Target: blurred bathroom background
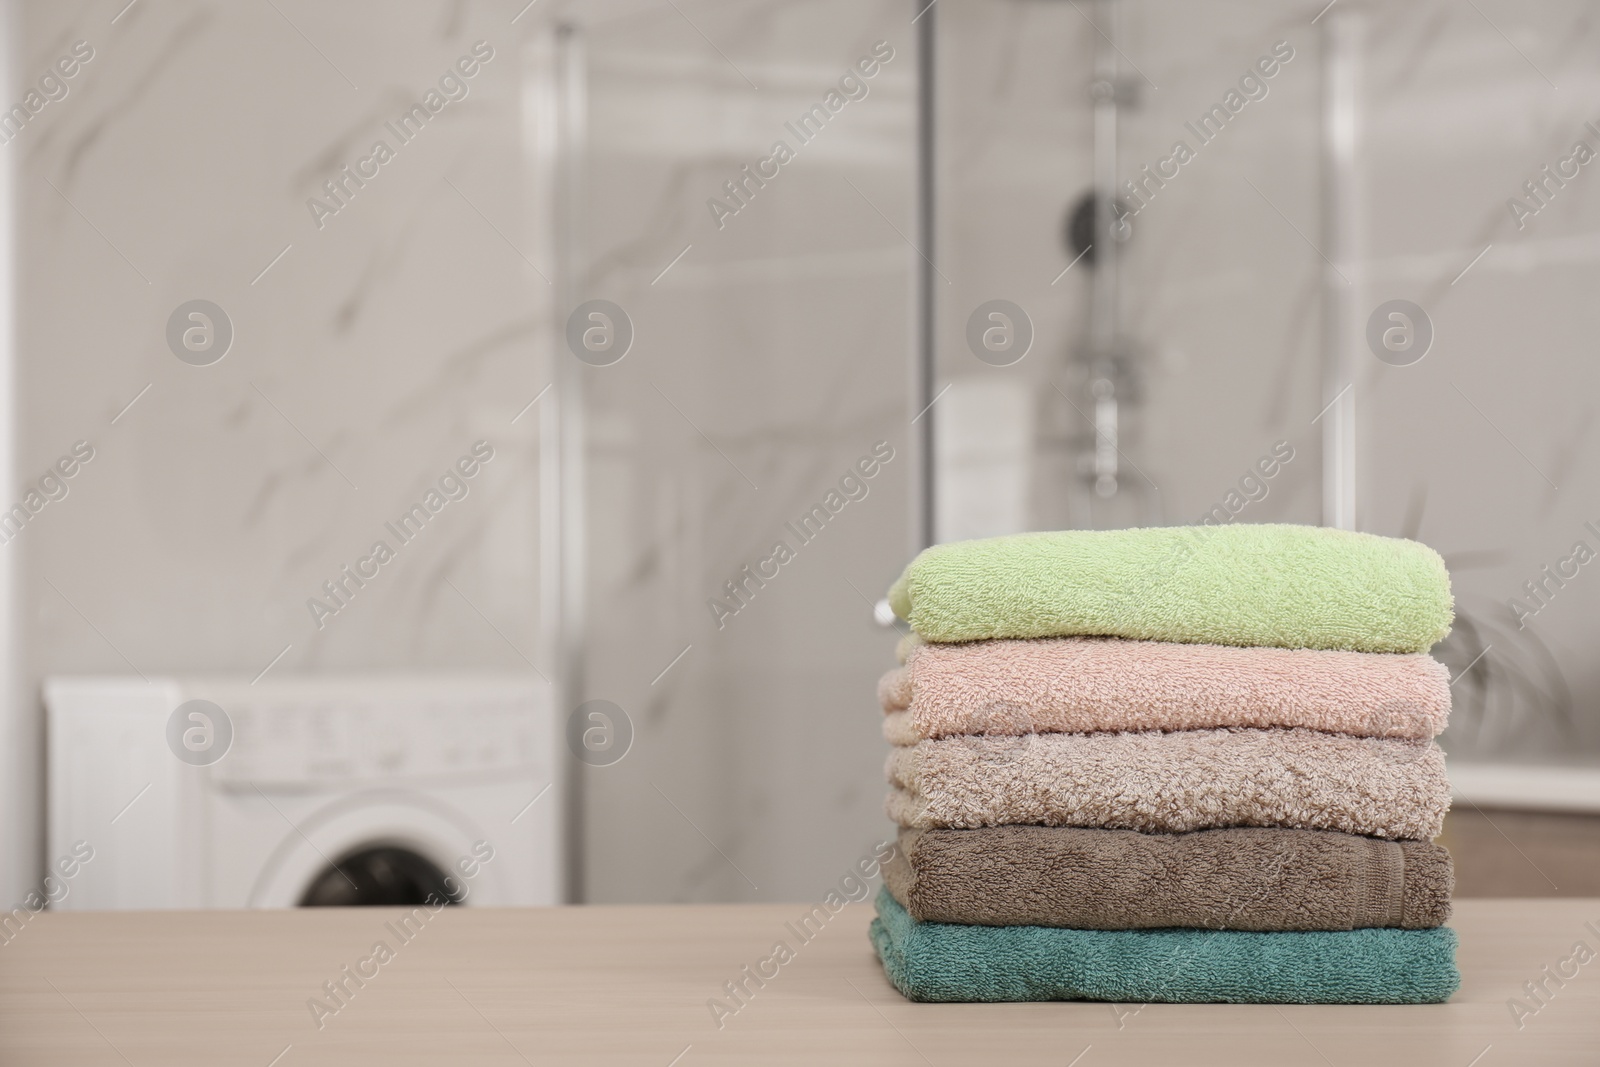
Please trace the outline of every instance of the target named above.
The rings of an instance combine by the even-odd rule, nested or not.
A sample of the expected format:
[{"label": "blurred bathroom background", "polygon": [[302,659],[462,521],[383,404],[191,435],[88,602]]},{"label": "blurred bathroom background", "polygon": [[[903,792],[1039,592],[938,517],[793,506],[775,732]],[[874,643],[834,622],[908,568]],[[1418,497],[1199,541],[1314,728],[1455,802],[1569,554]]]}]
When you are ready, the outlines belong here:
[{"label": "blurred bathroom background", "polygon": [[[9,100],[20,100],[82,42],[93,52],[7,140],[12,501],[86,441],[94,454],[1,550],[11,604],[0,874],[18,900],[45,876],[56,787],[43,690],[48,678],[225,679],[301,685],[305,779],[283,796],[360,796],[377,780],[340,769],[389,731],[381,699],[322,722],[318,678],[513,678],[536,688],[543,712],[527,790],[562,838],[540,845],[566,899],[600,902],[816,899],[888,834],[875,684],[898,640],[876,602],[922,543],[1038,529],[1225,521],[1322,523],[1427,541],[1451,566],[1458,626],[1436,652],[1456,678],[1448,750],[1459,797],[1446,832],[1465,894],[1600,893],[1600,635],[1600,588],[1575,543],[1600,551],[1593,290],[1600,279],[1600,180],[1573,156],[1576,141],[1599,148],[1595,7],[1580,0],[1310,0],[404,0],[400,1],[18,0],[8,5]],[[323,591],[480,440],[493,448],[466,491],[341,604]],[[210,300],[232,324],[226,355],[204,366],[175,356],[168,318],[189,301]],[[132,805],[93,831],[128,865],[159,815],[141,763],[112,783]],[[809,540],[789,529],[870,454],[878,469]],[[229,766],[183,767],[160,751],[175,807]],[[627,735],[618,759],[582,758],[572,723]],[[438,85],[449,99],[407,140],[387,126]],[[1391,300],[1406,310],[1401,344],[1373,344],[1369,322]],[[361,183],[339,177],[382,137],[398,149]],[[568,341],[591,326],[632,338],[603,358]],[[234,777],[230,804],[274,805],[267,778]],[[513,843],[534,822],[511,805],[484,835]],[[772,578],[750,579],[779,539],[795,548]],[[218,849],[183,863],[267,863]],[[453,722],[448,687],[426,714]],[[404,842],[404,817],[370,845]]]}]

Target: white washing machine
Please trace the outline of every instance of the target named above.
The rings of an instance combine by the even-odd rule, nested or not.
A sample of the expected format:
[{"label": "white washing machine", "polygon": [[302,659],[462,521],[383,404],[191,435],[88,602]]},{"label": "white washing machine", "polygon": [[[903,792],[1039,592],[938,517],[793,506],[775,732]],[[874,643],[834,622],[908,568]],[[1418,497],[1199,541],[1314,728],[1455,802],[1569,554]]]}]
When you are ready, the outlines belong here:
[{"label": "white washing machine", "polygon": [[339,904],[415,904],[442,897],[471,906],[559,904],[563,890],[559,739],[546,683],[519,677],[382,675],[244,680],[104,677],[52,678],[44,685],[48,722],[48,863],[55,874],[51,906],[68,909],[231,908]]}]

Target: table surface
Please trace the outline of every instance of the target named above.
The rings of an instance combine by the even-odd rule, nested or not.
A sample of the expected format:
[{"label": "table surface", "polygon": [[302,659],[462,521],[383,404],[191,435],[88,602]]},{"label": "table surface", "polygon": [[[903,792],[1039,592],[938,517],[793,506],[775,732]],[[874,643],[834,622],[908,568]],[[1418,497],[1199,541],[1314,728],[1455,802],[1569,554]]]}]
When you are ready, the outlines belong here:
[{"label": "table surface", "polygon": [[[704,1063],[940,1066],[982,1063],[1098,1067],[1105,1065],[1300,1064],[1474,1067],[1600,1063],[1600,960],[1575,962],[1577,941],[1600,953],[1600,899],[1459,901],[1452,925],[1459,931],[1463,987],[1449,1004],[1428,1006],[1109,1005],[1083,1002],[995,1005],[908,1004],[888,985],[866,939],[871,903],[850,904],[804,945],[791,932],[805,905],[671,906],[442,910],[404,940],[394,930],[398,908],[240,912],[48,913],[32,919],[0,952],[0,1064],[299,1067],[315,1064],[623,1064],[641,1067],[696,1067]],[[797,947],[795,956],[720,1025],[709,1005],[744,968],[768,957],[779,939]],[[348,965],[372,975],[341,1004],[326,997],[322,986]],[[1523,983],[1543,980],[1550,995],[1528,1000]],[[388,962],[366,962],[380,940],[393,950]],[[1530,1010],[1519,1022],[1507,1004],[1521,996]],[[338,1011],[312,1012],[313,996]]]}]

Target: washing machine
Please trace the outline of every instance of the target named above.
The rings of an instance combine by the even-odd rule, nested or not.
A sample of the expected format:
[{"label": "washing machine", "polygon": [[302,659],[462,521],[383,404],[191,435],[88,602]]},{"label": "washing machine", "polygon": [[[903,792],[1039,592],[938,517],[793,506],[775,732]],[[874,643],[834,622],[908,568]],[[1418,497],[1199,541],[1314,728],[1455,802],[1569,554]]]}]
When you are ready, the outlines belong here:
[{"label": "washing machine", "polygon": [[563,880],[561,759],[549,688],[541,679],[516,676],[382,675],[265,679],[56,677],[45,684],[48,737],[48,845],[52,908],[67,909],[240,908],[445,902],[475,906],[559,904]]}]

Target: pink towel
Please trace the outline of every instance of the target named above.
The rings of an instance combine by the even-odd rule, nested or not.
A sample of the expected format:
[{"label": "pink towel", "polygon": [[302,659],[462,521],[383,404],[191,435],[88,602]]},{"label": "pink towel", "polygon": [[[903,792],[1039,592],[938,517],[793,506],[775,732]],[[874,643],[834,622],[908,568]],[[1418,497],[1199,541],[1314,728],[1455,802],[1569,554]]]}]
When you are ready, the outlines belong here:
[{"label": "pink towel", "polygon": [[918,644],[909,649],[905,665],[882,676],[878,698],[890,718],[884,732],[897,744],[955,735],[1206,729],[1224,727],[1298,727],[1360,736],[1429,739],[1444,729],[1450,708],[1448,669],[1427,655],[1169,643],[1094,637]]},{"label": "pink towel", "polygon": [[886,804],[889,817],[901,825],[921,829],[1024,825],[1098,827],[1156,833],[1176,833],[1223,827],[1286,827],[1401,839],[1430,839],[1438,835],[1451,797],[1441,748],[1433,741],[1363,738],[1304,730],[1239,729],[1136,733],[1044,733],[1021,737],[959,736],[891,749],[885,770],[893,789]]}]

